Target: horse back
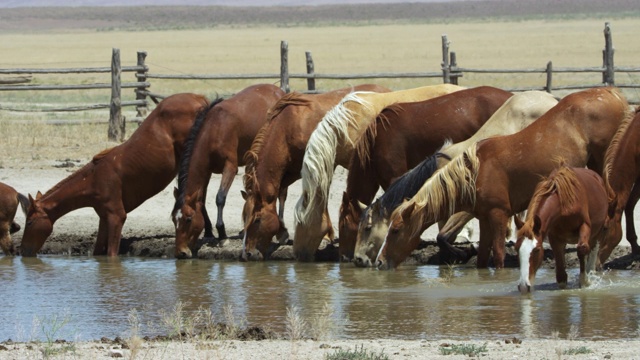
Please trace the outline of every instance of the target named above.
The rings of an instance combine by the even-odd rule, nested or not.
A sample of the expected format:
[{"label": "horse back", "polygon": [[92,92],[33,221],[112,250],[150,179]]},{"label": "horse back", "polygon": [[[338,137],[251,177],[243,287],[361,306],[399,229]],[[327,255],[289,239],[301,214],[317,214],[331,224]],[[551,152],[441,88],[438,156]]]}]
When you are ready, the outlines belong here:
[{"label": "horse back", "polygon": [[18,207],[18,194],[16,190],[12,187],[4,183],[0,182],[0,230],[8,231],[11,225]]}]

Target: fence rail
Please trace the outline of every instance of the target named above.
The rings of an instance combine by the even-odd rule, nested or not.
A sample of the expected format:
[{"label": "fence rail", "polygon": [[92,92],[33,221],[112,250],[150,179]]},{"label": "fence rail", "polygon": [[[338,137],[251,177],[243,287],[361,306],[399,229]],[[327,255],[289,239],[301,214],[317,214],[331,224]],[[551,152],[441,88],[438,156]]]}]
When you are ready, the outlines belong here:
[{"label": "fence rail", "polygon": [[[137,64],[133,66],[120,66],[120,49],[113,49],[111,67],[35,69],[0,69],[0,75],[18,75],[14,78],[0,78],[0,91],[27,91],[111,89],[111,101],[107,104],[89,104],[91,105],[28,110],[13,109],[0,104],[0,110],[28,112],[69,112],[110,108],[110,115],[108,136],[110,140],[122,140],[124,136],[124,119],[122,115],[122,107],[136,106],[137,114],[133,121],[142,121],[148,112],[148,97],[155,102],[167,96],[149,91],[151,79],[172,80],[279,80],[281,88],[286,92],[290,91],[289,79],[307,80],[307,88],[303,92],[316,93],[316,80],[388,79],[395,78],[441,78],[444,83],[458,84],[466,74],[546,74],[546,82],[540,86],[505,89],[510,91],[543,90],[549,92],[565,90],[574,90],[611,85],[627,89],[640,89],[640,84],[615,84],[615,73],[640,73],[640,67],[614,67],[614,51],[609,23],[605,23],[604,33],[605,45],[602,55],[603,66],[599,67],[566,67],[554,68],[550,60],[545,67],[518,69],[487,69],[458,67],[456,53],[449,49],[450,44],[446,35],[442,35],[442,60],[439,71],[429,72],[336,74],[319,74],[314,71],[315,66],[310,52],[305,52],[307,73],[289,73],[288,56],[288,42],[281,41],[281,61],[279,73],[254,74],[166,74],[150,73],[145,61],[147,53],[143,51],[137,53]],[[24,85],[30,81],[31,74],[72,74],[111,73],[111,83],[80,84],[72,85]],[[554,75],[564,73],[602,73],[602,82],[587,84],[553,85]],[[121,89],[135,89],[135,100],[121,101]],[[120,78],[123,72],[133,72],[137,81],[122,83]]]}]

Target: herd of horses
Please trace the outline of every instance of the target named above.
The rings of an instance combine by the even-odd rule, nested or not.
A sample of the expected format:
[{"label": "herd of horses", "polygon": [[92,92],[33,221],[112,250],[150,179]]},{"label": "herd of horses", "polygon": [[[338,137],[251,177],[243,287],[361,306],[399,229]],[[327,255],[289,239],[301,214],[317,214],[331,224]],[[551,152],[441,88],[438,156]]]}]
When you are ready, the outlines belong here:
[{"label": "herd of horses", "polygon": [[[580,263],[580,286],[588,285],[586,274],[603,264],[622,238],[621,215],[626,216],[627,236],[634,254],[640,253],[633,221],[633,210],[640,194],[640,111],[633,110],[619,90],[611,87],[594,88],[570,94],[559,101],[546,92],[528,91],[514,94],[491,86],[467,88],[446,84],[396,91],[370,84],[318,94],[285,93],[275,85],[262,84],[249,87],[229,98],[210,101],[198,94],[176,94],[162,100],[126,142],[98,154],[90,162],[45,192],[26,197],[0,182],[0,246],[6,255],[35,256],[53,230],[55,221],[72,210],[91,206],[100,218],[94,255],[118,256],[122,229],[128,213],[178,179],[171,218],[175,226],[175,258],[191,258],[198,249],[198,238],[215,239],[205,204],[211,173],[223,174],[216,198],[218,240],[227,237],[222,214],[229,189],[240,167],[245,165],[243,221],[241,260],[264,260],[290,238],[282,216],[289,186],[301,178],[303,191],[295,206],[293,252],[298,261],[312,261],[322,241],[338,244],[340,257],[361,267],[396,268],[419,246],[423,231],[438,222],[437,242],[443,255],[453,262],[477,254],[477,267],[504,267],[505,244],[514,221],[518,230],[516,246],[520,261],[521,277],[517,286],[523,293],[530,292],[543,254],[543,242],[548,242],[555,256],[557,283],[562,287],[568,282],[563,257],[566,244],[576,244]],[[335,237],[328,210],[329,189],[337,164],[349,170],[339,218],[339,241]],[[480,224],[479,243],[466,248],[452,246],[457,237],[474,217]],[[23,234],[18,250],[9,235],[21,228],[13,220],[19,205],[27,215]],[[381,187],[386,192],[373,201]]]}]

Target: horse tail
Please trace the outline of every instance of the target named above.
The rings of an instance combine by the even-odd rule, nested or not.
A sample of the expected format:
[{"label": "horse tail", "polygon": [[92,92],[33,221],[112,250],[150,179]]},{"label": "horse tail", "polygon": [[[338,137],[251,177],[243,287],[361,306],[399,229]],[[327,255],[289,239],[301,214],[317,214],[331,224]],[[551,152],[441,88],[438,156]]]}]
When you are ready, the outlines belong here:
[{"label": "horse tail", "polygon": [[173,211],[180,209],[184,203],[185,194],[190,162],[198,135],[203,127],[207,115],[212,108],[222,102],[223,98],[217,98],[207,106],[203,106],[196,115],[193,125],[192,125],[184,145],[184,150],[179,162],[179,169],[177,183],[178,181],[178,196],[174,205]]},{"label": "horse tail", "polygon": [[428,180],[423,185],[413,198],[397,207],[392,214],[392,218],[400,215],[408,206],[413,205],[414,209],[411,215],[412,222],[407,225],[412,236],[419,235],[425,220],[434,221],[449,217],[455,213],[457,204],[467,204],[471,206],[475,206],[476,194],[475,185],[480,163],[476,153],[477,146],[472,146],[462,154],[458,156],[438,171]]},{"label": "horse tail", "polygon": [[27,212],[30,205],[30,201],[29,201],[28,197],[20,193],[17,193],[17,198],[22,210],[25,215],[27,215]]}]

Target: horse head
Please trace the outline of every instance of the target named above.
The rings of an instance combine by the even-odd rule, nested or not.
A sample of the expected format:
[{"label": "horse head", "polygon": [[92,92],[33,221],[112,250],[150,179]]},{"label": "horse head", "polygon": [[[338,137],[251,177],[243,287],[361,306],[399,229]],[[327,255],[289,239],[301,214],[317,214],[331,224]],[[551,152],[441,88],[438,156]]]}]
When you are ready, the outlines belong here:
[{"label": "horse head", "polygon": [[359,267],[368,267],[372,266],[383,243],[389,227],[389,215],[387,210],[383,207],[379,201],[375,201],[371,206],[366,209],[359,224],[354,255],[354,264]]},{"label": "horse head", "polygon": [[389,227],[384,241],[378,253],[376,260],[376,267],[381,270],[395,268],[406,259],[417,246],[417,244],[420,240],[419,233],[414,237],[411,224],[415,203],[411,203],[407,206],[404,206],[400,209],[392,214]]},{"label": "horse head", "polygon": [[26,257],[34,257],[41,248],[46,240],[52,232],[53,228],[53,223],[44,209],[41,204],[42,193],[38,192],[35,199],[29,194],[29,206],[27,210],[26,222],[21,244],[21,254]]},{"label": "horse head", "polygon": [[[175,208],[172,214],[172,219],[176,228],[175,245],[175,256],[182,259],[191,258],[198,238],[204,227],[205,223],[202,211],[203,202],[201,189],[189,195],[185,195],[182,206]],[[177,196],[177,188],[173,195]]]},{"label": "horse head", "polygon": [[279,242],[274,244],[272,241],[273,237],[282,233],[285,228],[278,216],[274,206],[265,206],[259,201],[255,201],[251,210],[248,210],[244,217],[245,221],[243,243],[243,247],[240,259],[242,261],[259,261],[269,257],[274,250],[279,246]]},{"label": "horse head", "polygon": [[515,247],[518,254],[520,265],[520,277],[518,285],[518,290],[523,294],[530,293],[532,288],[535,276],[538,269],[542,263],[544,255],[544,250],[542,244],[543,239],[540,232],[541,224],[541,220],[536,214],[531,221],[525,224],[518,230],[516,243]]},{"label": "horse head", "polygon": [[358,233],[358,228],[361,216],[366,207],[367,206],[358,201],[353,201],[345,191],[343,194],[343,200],[340,208],[339,225],[339,232],[340,242],[339,251],[342,258],[350,262],[354,255],[354,251],[356,244]]}]

